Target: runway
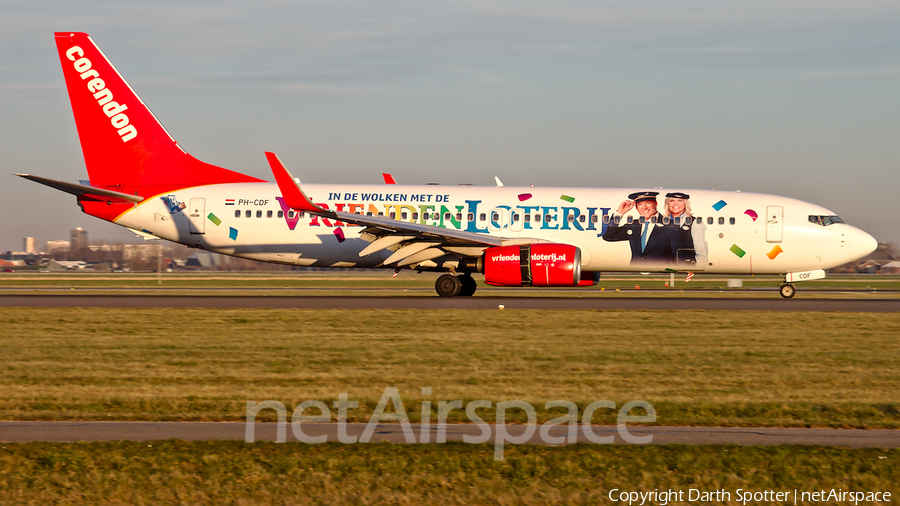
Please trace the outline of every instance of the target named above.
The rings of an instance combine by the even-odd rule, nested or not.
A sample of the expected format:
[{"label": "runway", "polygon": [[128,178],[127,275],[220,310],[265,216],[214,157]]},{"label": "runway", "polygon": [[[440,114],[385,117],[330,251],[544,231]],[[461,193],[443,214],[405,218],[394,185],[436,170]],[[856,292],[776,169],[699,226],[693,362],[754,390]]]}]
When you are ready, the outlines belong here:
[{"label": "runway", "polygon": [[845,299],[803,298],[785,299],[775,296],[768,298],[714,297],[572,297],[487,296],[443,298],[434,296],[356,296],[202,295],[125,295],[14,294],[0,296],[0,307],[33,307],[138,308],[246,308],[349,309],[498,309],[508,309],[641,310],[720,310],[743,311],[789,311],[900,312],[900,299]]},{"label": "runway", "polygon": [[[213,440],[275,441],[279,437],[277,423],[256,423],[250,435],[244,422],[147,422],[63,421],[57,422],[35,421],[0,421],[0,442],[151,441],[175,439],[190,441]],[[865,447],[900,448],[900,430],[780,428],[758,428],[635,426],[627,427],[628,434],[635,437],[653,436],[648,444],[658,445],[679,444],[791,445],[815,445],[858,448]],[[487,428],[492,443],[497,433],[497,426],[492,424],[447,424],[441,427],[433,423],[426,433],[428,441],[423,441],[423,433],[421,424],[410,424],[413,443],[437,442],[440,428],[446,435],[446,441],[464,441],[464,436],[475,437],[483,434],[482,427]],[[400,444],[409,442],[399,423],[379,423],[370,442],[387,442]],[[338,423],[302,423],[302,433],[310,437],[326,435],[329,441],[338,441]],[[613,444],[631,444],[623,438],[616,426],[598,426],[591,427],[596,437],[614,436]],[[533,434],[524,444],[563,444],[541,436],[540,426],[536,426]],[[352,438],[362,436],[367,423],[347,423],[346,435]],[[526,425],[504,425],[505,432],[514,437],[522,435],[526,430]],[[550,428],[549,436],[558,438],[569,434],[569,428],[563,424]],[[299,441],[288,422],[284,430],[284,440],[291,442]],[[577,432],[577,443],[592,443],[579,425]]]}]

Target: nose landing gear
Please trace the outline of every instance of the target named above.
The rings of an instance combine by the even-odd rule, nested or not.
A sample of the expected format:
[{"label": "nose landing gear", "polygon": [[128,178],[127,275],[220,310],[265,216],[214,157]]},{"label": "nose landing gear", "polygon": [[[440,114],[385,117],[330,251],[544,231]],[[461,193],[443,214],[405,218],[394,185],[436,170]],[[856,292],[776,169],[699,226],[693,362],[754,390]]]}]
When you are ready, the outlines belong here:
[{"label": "nose landing gear", "polygon": [[779,285],[780,295],[786,299],[792,298],[795,294],[796,290],[793,284],[789,283],[783,283]]}]

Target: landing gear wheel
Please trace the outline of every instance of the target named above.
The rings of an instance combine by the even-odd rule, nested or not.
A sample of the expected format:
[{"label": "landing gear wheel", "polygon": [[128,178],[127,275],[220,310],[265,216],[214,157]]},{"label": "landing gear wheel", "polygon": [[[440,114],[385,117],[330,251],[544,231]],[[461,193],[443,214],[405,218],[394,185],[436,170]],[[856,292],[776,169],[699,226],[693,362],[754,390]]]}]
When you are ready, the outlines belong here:
[{"label": "landing gear wheel", "polygon": [[462,287],[462,283],[456,276],[449,274],[442,274],[437,280],[435,284],[435,289],[439,296],[444,297],[454,297],[460,294]]},{"label": "landing gear wheel", "polygon": [[780,293],[782,297],[787,299],[792,298],[795,294],[795,286],[789,283],[784,283],[779,286]]},{"label": "landing gear wheel", "polygon": [[462,284],[462,288],[459,294],[461,296],[469,297],[473,295],[477,289],[477,284],[475,280],[469,275],[463,275],[458,278]]}]

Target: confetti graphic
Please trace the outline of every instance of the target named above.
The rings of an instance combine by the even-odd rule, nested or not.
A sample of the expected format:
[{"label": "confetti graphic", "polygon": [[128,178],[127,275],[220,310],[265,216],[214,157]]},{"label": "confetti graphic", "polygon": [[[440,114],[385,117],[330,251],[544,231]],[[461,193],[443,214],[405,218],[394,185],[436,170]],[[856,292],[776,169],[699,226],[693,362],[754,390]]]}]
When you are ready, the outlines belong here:
[{"label": "confetti graphic", "polygon": [[576,198],[565,195],[561,195],[560,198],[561,200],[566,201],[572,203],[574,203],[575,199]]},{"label": "confetti graphic", "polygon": [[342,229],[339,227],[333,230],[333,232],[337,239],[339,243],[341,243],[345,241],[345,236]]},{"label": "confetti graphic", "polygon": [[746,253],[745,251],[735,244],[729,250],[740,258],[742,258]]},{"label": "confetti graphic", "polygon": [[754,222],[758,219],[758,215],[755,211],[751,209],[748,209],[743,213],[751,217]]},{"label": "confetti graphic", "polygon": [[719,211],[727,205],[727,204],[724,200],[720,200],[712,206],[716,211]]},{"label": "confetti graphic", "polygon": [[230,227],[229,232],[229,238],[236,241],[238,234],[238,230],[232,227]]},{"label": "confetti graphic", "polygon": [[776,245],[768,254],[767,252],[767,256],[770,260],[774,260],[779,254],[783,252],[783,249],[778,245]]},{"label": "confetti graphic", "polygon": [[217,226],[221,225],[221,220],[216,216],[212,213],[210,213],[209,212],[208,219]]},{"label": "confetti graphic", "polygon": [[533,195],[529,193],[523,193],[518,195],[518,198],[520,202],[526,201],[532,198]]}]

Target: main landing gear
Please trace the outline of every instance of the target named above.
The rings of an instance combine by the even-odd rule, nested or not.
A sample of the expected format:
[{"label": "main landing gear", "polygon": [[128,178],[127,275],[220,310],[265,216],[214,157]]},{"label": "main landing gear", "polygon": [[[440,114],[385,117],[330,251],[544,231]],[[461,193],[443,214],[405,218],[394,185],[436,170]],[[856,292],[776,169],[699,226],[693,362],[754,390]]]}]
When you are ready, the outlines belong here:
[{"label": "main landing gear", "polygon": [[783,283],[779,285],[780,295],[784,298],[788,299],[794,297],[796,290],[793,284],[789,283]]},{"label": "main landing gear", "polygon": [[450,274],[443,274],[437,280],[435,284],[435,289],[439,296],[444,297],[464,296],[468,297],[473,295],[477,288],[477,284],[470,274],[464,274],[457,276]]}]

